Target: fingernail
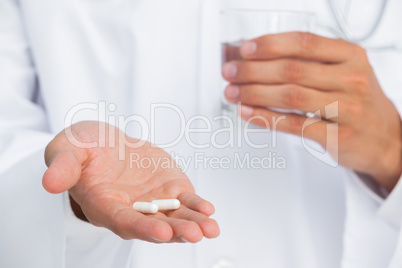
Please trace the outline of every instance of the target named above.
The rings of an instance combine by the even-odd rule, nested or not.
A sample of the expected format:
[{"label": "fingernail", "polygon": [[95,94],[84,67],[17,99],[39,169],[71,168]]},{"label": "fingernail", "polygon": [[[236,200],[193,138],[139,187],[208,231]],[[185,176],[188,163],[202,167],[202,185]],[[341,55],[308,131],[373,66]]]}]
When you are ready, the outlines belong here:
[{"label": "fingernail", "polygon": [[248,106],[243,106],[245,105],[241,106],[240,112],[242,117],[250,117],[253,113],[254,110],[252,110],[254,109]]},{"label": "fingernail", "polygon": [[223,67],[223,76],[227,78],[231,78],[235,77],[237,72],[237,68],[236,65],[230,63],[226,63]]},{"label": "fingernail", "polygon": [[188,243],[188,239],[187,241],[184,237],[181,237],[180,240],[185,243]]},{"label": "fingernail", "polygon": [[228,99],[237,99],[239,95],[239,91],[240,91],[238,86],[228,86],[225,91],[225,94]]},{"label": "fingernail", "polygon": [[242,55],[249,56],[254,55],[257,49],[257,45],[256,42],[252,41],[248,41],[244,43],[243,43],[241,47],[241,51]]},{"label": "fingernail", "polygon": [[153,237],[151,239],[155,241],[156,242],[161,243],[165,242],[161,240]]}]

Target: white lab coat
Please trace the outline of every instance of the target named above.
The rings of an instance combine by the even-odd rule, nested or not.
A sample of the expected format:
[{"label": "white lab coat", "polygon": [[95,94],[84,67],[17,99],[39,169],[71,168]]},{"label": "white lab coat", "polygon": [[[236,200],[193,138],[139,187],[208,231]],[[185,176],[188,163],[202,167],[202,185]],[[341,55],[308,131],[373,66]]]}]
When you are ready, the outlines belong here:
[{"label": "white lab coat", "polygon": [[[195,244],[156,245],[139,241],[123,241],[108,230],[94,227],[75,218],[71,211],[66,194],[50,195],[41,188],[41,177],[45,169],[43,158],[44,147],[54,135],[65,127],[65,115],[77,103],[105,101],[116,105],[116,111],[109,111],[108,115],[140,115],[149,120],[151,103],[170,103],[180,107],[187,118],[199,113],[210,117],[220,114],[221,90],[218,19],[218,10],[223,7],[307,10],[318,13],[320,20],[335,26],[326,1],[320,0],[287,1],[261,0],[200,0],[196,1],[176,0],[165,1],[133,0],[1,0],[0,6],[0,267],[28,267],[37,268],[60,267],[152,267],[204,268],[209,267],[309,267],[363,267],[367,268],[402,267],[402,245],[398,245],[402,207],[402,183],[384,200],[366,185],[352,172],[341,167],[333,168],[310,155],[300,144],[300,138],[279,133],[277,145],[264,149],[252,149],[243,141],[242,146],[222,149],[210,148],[195,150],[185,141],[165,150],[187,157],[200,153],[207,157],[215,156],[232,158],[249,153],[251,157],[264,157],[270,152],[286,159],[286,169],[220,168],[192,166],[187,172],[197,189],[198,193],[216,205],[215,217],[220,224],[222,234],[219,238]],[[373,51],[370,57],[384,90],[402,112],[402,54],[394,51]],[[402,1],[391,0],[379,31],[371,42],[391,42],[400,37]],[[156,114],[155,143],[164,144],[176,138],[180,122],[176,113],[169,109],[159,109]],[[365,30],[374,1],[361,1],[362,12],[352,23],[359,30]],[[98,119],[97,110],[86,110],[75,114],[74,121]],[[126,130],[129,135],[142,137],[138,124],[129,124]],[[252,140],[259,144],[273,137],[269,134],[254,134]],[[199,143],[208,139],[208,135],[197,134],[194,139]],[[225,141],[225,133],[218,140]],[[318,28],[317,32],[328,33]]]}]

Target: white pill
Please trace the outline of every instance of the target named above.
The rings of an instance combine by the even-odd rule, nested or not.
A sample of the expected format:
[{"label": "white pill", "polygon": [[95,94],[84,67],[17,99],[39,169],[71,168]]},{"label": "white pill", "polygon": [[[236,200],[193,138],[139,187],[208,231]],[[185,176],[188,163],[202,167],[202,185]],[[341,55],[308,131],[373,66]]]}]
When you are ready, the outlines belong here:
[{"label": "white pill", "polygon": [[158,212],[158,208],[159,209],[157,204],[146,202],[135,202],[133,205],[133,209],[139,212],[144,213],[154,213]]},{"label": "white pill", "polygon": [[151,202],[159,207],[159,210],[174,210],[179,208],[180,206],[181,205],[179,200],[177,199],[162,199],[158,200],[155,200]]}]

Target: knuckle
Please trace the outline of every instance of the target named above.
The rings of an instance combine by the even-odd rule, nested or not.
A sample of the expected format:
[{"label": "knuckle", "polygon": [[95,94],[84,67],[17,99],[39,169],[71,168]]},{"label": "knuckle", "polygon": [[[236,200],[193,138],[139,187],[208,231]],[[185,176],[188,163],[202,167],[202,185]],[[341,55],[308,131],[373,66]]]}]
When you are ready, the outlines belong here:
[{"label": "knuckle", "polygon": [[255,104],[259,103],[260,99],[259,91],[256,87],[252,86],[248,86],[250,87],[242,87],[244,88],[240,90],[240,96],[239,98],[242,102],[251,104]]},{"label": "knuckle", "polygon": [[263,111],[259,114],[257,114],[251,117],[249,120],[250,123],[257,125],[261,127],[268,128],[270,127],[269,120],[270,120],[270,116],[268,112]]},{"label": "knuckle", "polygon": [[366,50],[362,47],[358,45],[355,45],[354,43],[352,50],[354,55],[360,59],[367,59],[367,54]]},{"label": "knuckle", "polygon": [[277,42],[273,42],[271,39],[267,39],[266,43],[265,41],[265,46],[266,54],[268,55],[275,56],[279,56],[283,54],[283,48],[281,44]]},{"label": "knuckle", "polygon": [[239,63],[240,70],[241,68],[242,78],[246,81],[254,81],[256,77],[256,73],[254,68],[254,64],[251,62],[244,62],[240,64]]},{"label": "knuckle", "polygon": [[296,135],[301,133],[302,131],[303,126],[305,121],[305,119],[300,116],[291,116],[290,121],[290,127],[289,129],[292,134],[296,134]]},{"label": "knuckle", "polygon": [[366,49],[358,45],[354,44],[352,44],[350,62],[352,62],[356,65],[361,66],[365,66],[370,65],[370,61],[369,61]]},{"label": "knuckle", "polygon": [[370,85],[370,81],[369,77],[365,74],[360,72],[352,74],[349,79],[350,89],[354,92],[360,95],[366,92]]},{"label": "knuckle", "polygon": [[302,63],[296,60],[289,60],[285,62],[284,67],[284,76],[287,81],[292,82],[296,82],[303,78],[304,74],[304,67]]},{"label": "knuckle", "polygon": [[294,85],[290,85],[286,90],[284,90],[283,98],[283,102],[287,109],[288,108],[298,108],[302,107],[305,103],[305,97],[302,90],[299,86]]},{"label": "knuckle", "polygon": [[300,45],[299,47],[301,51],[300,51],[302,55],[308,54],[316,48],[316,44],[318,40],[314,34],[307,32],[299,32],[299,41]]},{"label": "knuckle", "polygon": [[350,117],[355,118],[359,118],[363,115],[364,111],[363,107],[361,103],[356,101],[352,101],[348,102],[346,107],[347,116]]},{"label": "knuckle", "polygon": [[272,57],[279,56],[283,54],[283,46],[280,41],[278,43],[277,37],[269,34],[256,39],[257,45],[257,50],[261,50],[258,52],[262,53],[267,56]]}]

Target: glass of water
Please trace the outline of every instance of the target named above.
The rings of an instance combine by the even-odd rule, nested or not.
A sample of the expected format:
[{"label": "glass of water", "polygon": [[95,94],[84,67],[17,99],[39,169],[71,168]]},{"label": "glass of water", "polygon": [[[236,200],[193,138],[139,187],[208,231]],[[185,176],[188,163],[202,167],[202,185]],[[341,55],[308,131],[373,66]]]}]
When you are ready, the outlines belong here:
[{"label": "glass of water", "polygon": [[[286,11],[255,10],[239,9],[229,9],[221,11],[221,36],[222,58],[222,65],[229,61],[238,60],[242,60],[239,51],[241,44],[245,41],[261,36],[269,34],[298,31],[303,32],[310,32],[314,24],[314,14],[306,12]],[[238,116],[237,105],[227,101],[222,94],[222,114],[228,116],[232,119],[237,119]],[[223,80],[222,92],[229,83]]]}]

